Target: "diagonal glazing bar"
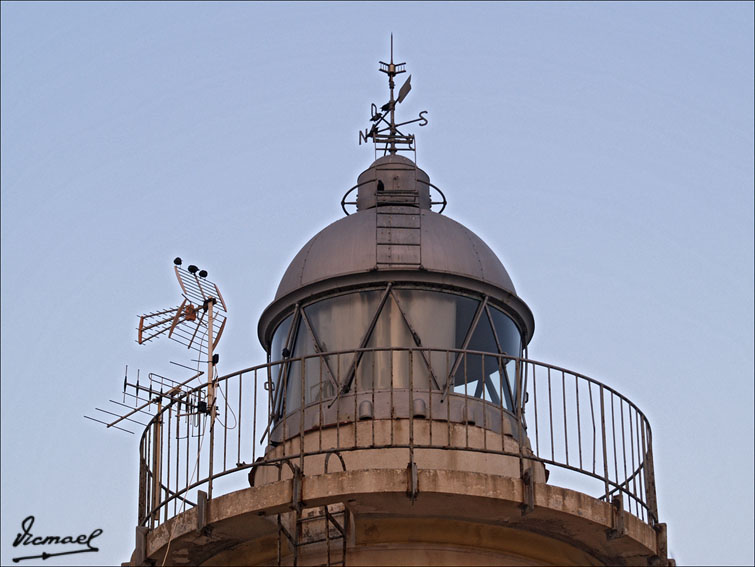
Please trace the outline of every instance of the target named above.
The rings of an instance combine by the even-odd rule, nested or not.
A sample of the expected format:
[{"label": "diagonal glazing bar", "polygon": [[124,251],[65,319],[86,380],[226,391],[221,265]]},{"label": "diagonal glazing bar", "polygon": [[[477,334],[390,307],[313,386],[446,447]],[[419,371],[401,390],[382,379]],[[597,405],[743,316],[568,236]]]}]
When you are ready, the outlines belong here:
[{"label": "diagonal glazing bar", "polygon": [[260,444],[270,431],[272,425],[281,412],[281,406],[283,398],[283,384],[284,378],[287,374],[290,366],[290,354],[293,349],[292,343],[296,335],[295,331],[298,326],[300,310],[300,304],[297,303],[288,332],[284,348],[289,352],[289,355],[280,367],[279,371],[277,384],[273,385],[272,380],[268,376],[269,384],[269,391],[274,391],[272,403],[268,418],[268,422],[266,427],[260,438]]},{"label": "diagonal glazing bar", "polygon": [[333,400],[328,406],[330,408],[339,399],[342,394],[348,392],[356,374],[356,369],[364,353],[364,349],[368,343],[377,322],[380,314],[390,294],[392,287],[392,283],[388,283],[384,292],[380,300],[370,323],[360,343],[359,350],[356,355],[347,375],[343,386]]},{"label": "diagonal glazing bar", "polygon": [[[317,353],[322,353],[324,352],[318,337],[310,321],[305,309],[302,309],[301,313],[301,317],[308,329],[313,339]],[[339,386],[334,376],[327,356],[321,358],[323,358],[327,372],[327,375],[333,386],[335,391],[337,391]]]},{"label": "diagonal glazing bar", "polygon": [[[501,345],[495,325],[490,311],[490,307],[486,306],[485,310],[487,315],[488,320],[492,329],[494,338],[499,354],[504,355],[509,354],[504,351]],[[505,382],[507,390],[504,397],[506,397],[510,400],[513,400],[513,396],[511,392],[511,388],[507,373],[505,369],[506,364],[502,363],[502,359],[498,357],[499,372],[505,376]]]},{"label": "diagonal glazing bar", "polygon": [[[466,350],[478,324],[483,311],[486,307],[488,302],[488,296],[484,295],[481,303],[479,304],[460,350]],[[462,356],[457,356],[453,366],[447,378],[446,386],[443,394],[441,398],[441,402],[445,401],[453,382],[453,378],[458,369],[462,359]]]},{"label": "diagonal glazing bar", "polygon": [[284,347],[288,353],[284,362],[281,367],[276,388],[273,407],[274,411],[271,420],[280,416],[282,399],[285,394],[282,382],[288,374],[291,364],[290,358],[293,352],[299,324],[300,321],[301,309],[299,304],[297,304],[291,325],[289,328],[286,341]]},{"label": "diagonal glazing bar", "polygon": [[[422,346],[421,339],[410,322],[398,299],[397,295],[391,290],[390,294],[394,301],[402,317],[410,332],[417,347],[421,348]],[[430,373],[430,375],[437,390],[441,390],[441,388],[436,377],[427,354],[424,350],[419,350],[420,353]]]}]

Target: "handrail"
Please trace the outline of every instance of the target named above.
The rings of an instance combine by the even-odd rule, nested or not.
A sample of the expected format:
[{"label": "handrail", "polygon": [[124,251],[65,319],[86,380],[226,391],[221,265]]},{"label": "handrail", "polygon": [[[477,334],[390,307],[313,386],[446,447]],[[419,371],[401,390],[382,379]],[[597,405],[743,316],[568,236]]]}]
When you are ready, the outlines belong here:
[{"label": "handrail", "polygon": [[[348,217],[350,214],[346,208],[346,205],[357,206],[357,201],[346,201],[347,197],[355,190],[363,185],[374,182],[376,179],[371,179],[358,183],[350,188],[343,196],[340,203],[343,211]],[[447,200],[444,193],[435,185],[421,179],[416,179],[417,182],[423,183],[436,190],[441,195],[442,201],[430,201],[429,206],[430,204],[431,209],[433,205],[442,205],[441,209],[436,213],[440,214],[444,211],[447,205]]]},{"label": "handrail", "polygon": [[[621,493],[626,510],[653,525],[657,522],[651,428],[643,412],[622,394],[593,378],[544,362],[474,350],[394,347],[354,349],[312,354],[258,365],[222,376],[215,381],[218,417],[214,428],[210,428],[208,414],[198,414],[187,401],[200,396],[207,385],[203,383],[189,390],[183,400],[169,400],[145,427],[140,442],[139,524],[151,529],[186,509],[196,498],[196,491],[239,478],[240,489],[245,476],[232,474],[261,465],[281,465],[283,460],[296,458],[303,467],[307,456],[340,454],[370,448],[406,448],[412,453],[427,448],[460,450],[504,455],[555,467],[550,473],[560,472],[558,481],[567,485],[582,477],[578,484],[598,481],[595,497],[609,501],[613,495]],[[467,395],[451,392],[447,403],[462,404],[465,417],[470,411],[482,411],[484,416],[500,414],[500,426],[464,420],[453,426],[448,407],[448,427],[467,428],[476,427],[504,433],[503,421],[518,422],[526,437],[517,434],[518,450],[504,450],[504,445],[479,447],[422,443],[420,439],[364,447],[355,441],[332,447],[319,446],[302,453],[277,457],[262,446],[261,432],[295,424],[293,435],[305,433],[304,418],[318,413],[322,420],[333,397],[324,396],[324,369],[327,363],[336,369],[336,381],[346,379],[339,371],[346,356],[356,361],[359,352],[359,370],[366,379],[377,379],[376,367],[379,357],[390,358],[390,384],[379,389],[366,388],[355,380],[353,390],[332,409],[338,412],[352,411],[352,420],[357,422],[357,398],[389,391],[392,405],[406,397],[410,408],[417,395],[424,398],[432,408],[442,394],[421,371],[430,363],[443,388],[453,367],[456,387],[464,386]],[[268,424],[271,392],[264,385],[284,364],[289,368],[287,380],[293,396],[278,423]],[[514,408],[504,407],[503,385],[504,375],[526,388],[515,395]],[[209,469],[209,436],[214,435],[214,470]],[[498,388],[497,404],[490,401],[485,390]],[[394,367],[404,363],[405,371],[394,373]],[[329,427],[326,420],[317,422],[321,429]],[[564,474],[578,473],[579,477],[559,477]],[[476,383],[479,398],[471,395]],[[345,413],[339,413],[338,423],[343,421]],[[216,486],[214,496],[224,493]],[[383,419],[373,414],[369,419]]]}]

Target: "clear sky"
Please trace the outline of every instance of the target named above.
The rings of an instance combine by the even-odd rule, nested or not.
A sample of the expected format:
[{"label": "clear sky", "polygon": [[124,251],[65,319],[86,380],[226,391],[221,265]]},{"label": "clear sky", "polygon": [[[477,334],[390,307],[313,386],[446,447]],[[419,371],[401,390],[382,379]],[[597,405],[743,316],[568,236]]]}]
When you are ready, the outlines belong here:
[{"label": "clear sky", "polygon": [[397,59],[407,62],[414,88],[404,104],[408,116],[426,108],[430,124],[416,132],[419,164],[450,199],[446,214],[476,231],[499,255],[537,322],[529,356],[595,377],[624,393],[644,411],[653,427],[660,519],[668,523],[670,551],[680,564],[753,564],[753,3],[439,3],[339,4],[296,3],[1,3],[2,358],[2,520],[0,562],[6,565],[19,549],[10,547],[24,517],[34,514],[39,534],[76,534],[102,528],[99,553],[47,560],[45,564],[120,563],[131,556],[137,508],[137,437],[98,426],[82,417],[120,397],[124,367],[167,373],[190,357],[172,341],[136,346],[137,314],[177,303],[179,295],[171,268],[175,255],[205,268],[220,285],[231,312],[220,349],[222,374],[264,362],[255,327],[290,259],[314,233],[340,216],[339,199],[373,159],[372,149],[357,145],[357,131],[368,126],[370,102],[382,103],[387,90],[376,63],[388,57],[389,33],[394,32]]}]

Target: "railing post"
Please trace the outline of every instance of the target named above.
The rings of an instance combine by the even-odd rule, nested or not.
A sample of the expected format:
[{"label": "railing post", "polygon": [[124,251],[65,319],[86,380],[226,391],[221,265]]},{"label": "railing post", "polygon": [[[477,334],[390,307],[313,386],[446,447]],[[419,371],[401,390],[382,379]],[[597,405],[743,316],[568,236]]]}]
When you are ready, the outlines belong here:
[{"label": "railing post", "polygon": [[408,488],[407,493],[413,506],[417,497],[418,489],[418,473],[416,463],[414,457],[414,382],[413,378],[414,350],[410,348],[407,352],[408,356],[409,370],[409,383],[407,404],[409,411],[409,461],[407,469],[408,479]]},{"label": "railing post", "polygon": [[524,398],[522,392],[522,361],[517,358],[515,362],[516,386],[515,399],[516,409],[516,415],[521,427],[522,416],[523,412],[523,402]]},{"label": "railing post", "polygon": [[159,509],[161,497],[161,463],[162,457],[161,453],[162,445],[162,401],[158,401],[158,408],[153,427],[154,431],[153,440],[153,448],[152,455],[153,459],[152,468],[152,500],[150,507],[152,511],[151,518],[151,525],[154,529],[155,522],[159,521]]},{"label": "railing post", "polygon": [[625,516],[623,495],[620,493],[615,495],[610,502],[611,506],[611,519],[612,527],[607,532],[608,539],[613,539],[620,538],[626,535]]},{"label": "railing post", "polygon": [[607,449],[605,419],[604,394],[604,388],[602,384],[600,386],[600,401],[601,423],[602,450],[603,454],[604,474],[604,482],[606,502],[609,502],[609,496],[610,490],[609,488],[608,473]]},{"label": "railing post", "polygon": [[523,453],[524,441],[524,425],[523,420],[524,406],[523,379],[524,370],[523,365],[526,369],[526,362],[516,358],[515,365],[515,378],[516,390],[514,398],[516,418],[518,426],[518,441],[520,460],[520,472],[523,472],[523,465],[521,462]]},{"label": "railing post", "polygon": [[207,524],[207,506],[208,494],[203,491],[198,491],[197,496],[197,521],[196,530],[198,534],[203,533],[205,528]]},{"label": "railing post", "polygon": [[534,478],[531,465],[525,469],[524,458],[524,441],[523,410],[524,396],[522,392],[522,362],[517,358],[515,367],[516,381],[516,390],[515,397],[518,437],[518,445],[520,476],[522,486],[523,500],[521,504],[521,509],[522,515],[528,514],[534,510],[535,497],[534,494]]},{"label": "railing post", "polygon": [[[526,391],[528,384],[528,367],[525,361],[524,365],[523,374],[521,386],[522,394],[521,392],[522,406],[522,416],[525,412],[525,406],[528,400]],[[533,370],[534,373],[534,367]]]},{"label": "railing post", "polygon": [[139,526],[146,518],[146,514],[148,497],[147,492],[147,465],[145,457],[144,436],[142,439],[142,446],[140,447],[139,466],[139,492],[138,511],[137,522]]},{"label": "railing post", "polygon": [[652,446],[652,437],[649,427],[647,427],[647,452],[644,459],[645,473],[646,491],[647,505],[651,513],[651,524],[654,525],[658,520],[658,516],[656,492]]}]

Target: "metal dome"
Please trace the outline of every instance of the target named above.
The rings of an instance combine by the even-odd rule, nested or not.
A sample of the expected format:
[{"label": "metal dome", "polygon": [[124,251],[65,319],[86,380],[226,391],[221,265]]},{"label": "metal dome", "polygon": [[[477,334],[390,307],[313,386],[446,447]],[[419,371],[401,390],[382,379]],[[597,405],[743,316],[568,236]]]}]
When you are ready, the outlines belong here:
[{"label": "metal dome", "polygon": [[[293,259],[280,282],[275,298],[277,300],[305,286],[337,277],[379,270],[376,222],[377,209],[373,208],[349,216],[333,223],[314,236]],[[443,274],[451,274],[483,281],[512,294],[516,293],[512,281],[501,262],[489,247],[472,231],[452,219],[429,210],[420,210],[419,267],[392,265],[394,269],[416,269]]]},{"label": "metal dome", "polygon": [[410,160],[402,156],[390,155],[379,158],[358,177],[356,202],[357,212],[331,224],[314,236],[295,256],[281,280],[273,302],[262,315],[258,328],[259,339],[267,349],[274,328],[294,305],[326,294],[387,282],[401,282],[475,292],[487,296],[505,310],[518,324],[525,344],[530,341],[534,327],[534,319],[528,307],[517,295],[512,281],[498,257],[478,236],[458,222],[431,210],[429,177]]}]

